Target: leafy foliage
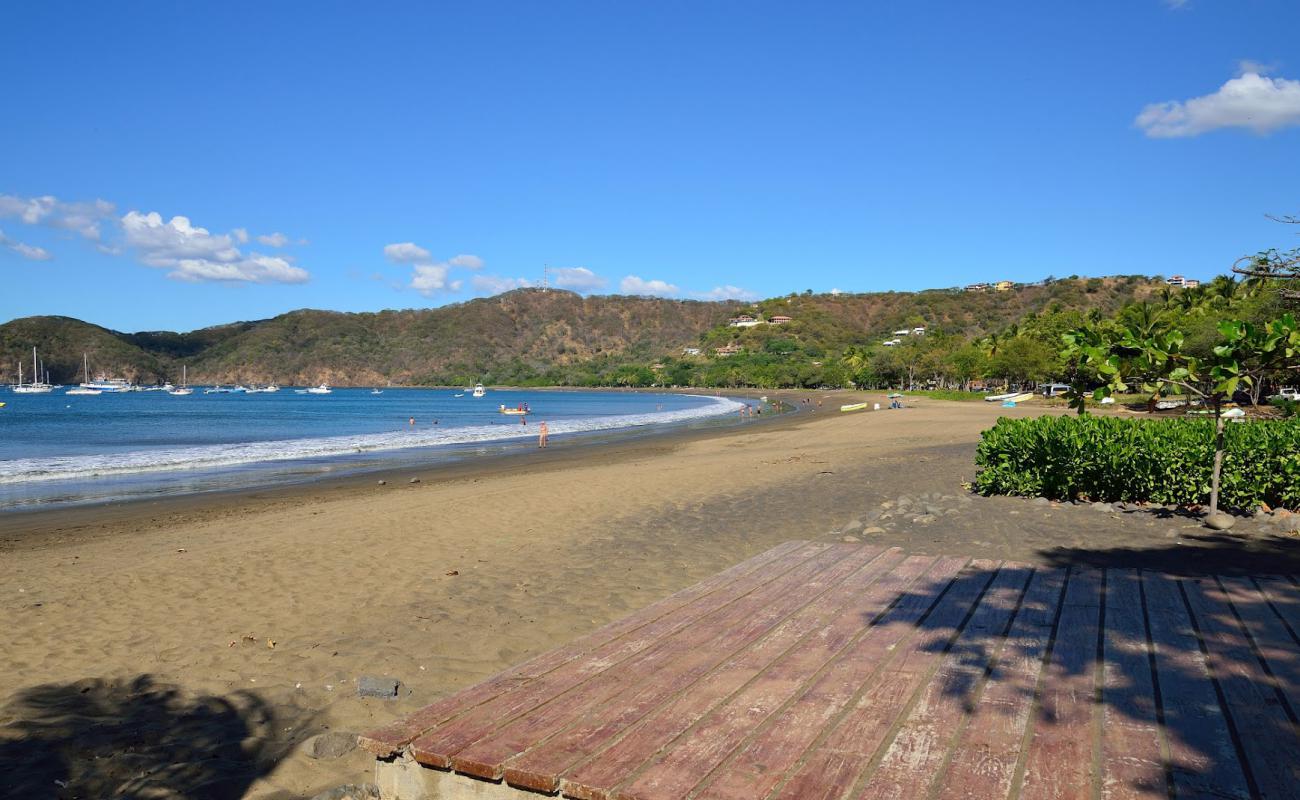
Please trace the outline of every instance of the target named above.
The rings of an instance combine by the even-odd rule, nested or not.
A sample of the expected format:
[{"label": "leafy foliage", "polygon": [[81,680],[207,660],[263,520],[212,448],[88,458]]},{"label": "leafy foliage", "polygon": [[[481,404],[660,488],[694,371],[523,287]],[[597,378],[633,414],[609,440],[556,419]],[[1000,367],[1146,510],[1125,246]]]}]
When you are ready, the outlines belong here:
[{"label": "leafy foliage", "polygon": [[[1215,445],[1215,421],[1205,419],[1137,420],[1095,416],[1003,419],[983,433],[975,461],[980,468],[974,485],[979,493],[1042,496],[1058,500],[1145,501],[1183,505],[1206,505],[1210,498]],[[1225,432],[1220,504],[1225,509],[1252,511],[1263,503],[1279,507],[1300,508],[1300,420],[1290,419],[1227,425]]]}]

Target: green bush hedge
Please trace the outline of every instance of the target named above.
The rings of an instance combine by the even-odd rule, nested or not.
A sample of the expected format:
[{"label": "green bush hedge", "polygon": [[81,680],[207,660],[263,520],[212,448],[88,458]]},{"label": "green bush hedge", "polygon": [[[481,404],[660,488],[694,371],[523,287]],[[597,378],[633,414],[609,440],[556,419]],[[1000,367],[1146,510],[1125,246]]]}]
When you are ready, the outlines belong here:
[{"label": "green bush hedge", "polygon": [[[1208,505],[1214,450],[1214,422],[1208,419],[1141,420],[1091,416],[1045,416],[1025,419],[1002,419],[983,433],[975,461],[980,468],[975,485],[979,493],[1039,496],[1063,500],[1081,498],[1099,501],[1143,501],[1184,505]],[[1300,506],[1300,419],[1228,423],[1219,507],[1226,510],[1251,511],[1263,504],[1294,509]]]}]

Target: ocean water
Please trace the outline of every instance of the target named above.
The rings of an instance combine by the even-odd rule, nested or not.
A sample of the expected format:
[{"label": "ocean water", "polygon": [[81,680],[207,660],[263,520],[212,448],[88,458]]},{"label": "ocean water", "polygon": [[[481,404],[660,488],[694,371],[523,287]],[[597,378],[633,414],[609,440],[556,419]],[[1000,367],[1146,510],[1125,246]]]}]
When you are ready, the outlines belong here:
[{"label": "ocean water", "polygon": [[[274,394],[204,394],[198,387],[193,395],[176,397],[158,391],[69,397],[60,390],[47,395],[0,394],[0,503],[0,510],[83,503],[296,482],[353,471],[416,465],[535,447],[538,423],[546,421],[552,438],[594,437],[653,426],[698,424],[733,416],[741,404],[721,397],[619,392],[489,391],[483,399],[451,389],[387,389],[375,396],[367,389],[335,389],[331,395],[304,395],[285,388]],[[523,426],[519,417],[500,414],[499,406],[516,407],[525,402],[532,410]]]}]

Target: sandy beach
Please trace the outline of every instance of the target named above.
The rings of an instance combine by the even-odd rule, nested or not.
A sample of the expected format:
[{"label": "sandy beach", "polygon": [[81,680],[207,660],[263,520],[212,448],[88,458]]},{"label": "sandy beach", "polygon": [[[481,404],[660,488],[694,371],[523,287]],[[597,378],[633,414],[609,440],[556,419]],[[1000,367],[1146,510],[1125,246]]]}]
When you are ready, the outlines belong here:
[{"label": "sandy beach", "polygon": [[[296,489],[0,517],[0,628],[7,633],[0,660],[0,771],[15,775],[16,796],[89,797],[123,787],[150,797],[308,797],[329,787],[368,780],[371,763],[359,750],[316,759],[303,744],[324,731],[354,733],[375,726],[622,616],[785,540],[855,538],[922,552],[1008,558],[1032,563],[1163,559],[1189,568],[1213,558],[1220,570],[1278,557],[1266,536],[1247,548],[1236,539],[1210,537],[1189,517],[968,495],[977,435],[1000,415],[1041,414],[1041,410],[917,399],[905,410],[839,414],[839,403],[884,398],[836,392],[820,408],[742,426],[597,446],[565,446],[452,468],[362,478]],[[402,682],[397,700],[357,697],[360,676],[390,676]]]}]

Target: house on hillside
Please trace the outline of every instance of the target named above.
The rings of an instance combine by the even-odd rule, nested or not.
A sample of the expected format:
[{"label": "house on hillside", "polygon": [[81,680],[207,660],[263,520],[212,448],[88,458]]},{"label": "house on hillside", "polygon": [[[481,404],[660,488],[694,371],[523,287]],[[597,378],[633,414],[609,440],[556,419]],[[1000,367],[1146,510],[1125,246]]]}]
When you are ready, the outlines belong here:
[{"label": "house on hillside", "polygon": [[1165,280],[1166,284],[1170,286],[1182,288],[1186,283],[1186,279],[1181,275],[1172,275]]},{"label": "house on hillside", "polygon": [[901,344],[901,339],[895,338],[896,339],[887,340],[881,343],[884,346],[889,347],[896,346]]},{"label": "house on hillside", "polygon": [[702,351],[701,352],[701,348],[695,347],[684,347],[682,350],[682,354],[685,356],[700,356]]},{"label": "house on hillside", "polygon": [[714,352],[717,357],[726,357],[740,353],[744,349],[738,344],[733,342],[723,346],[715,348]]},{"label": "house on hillside", "polygon": [[911,329],[905,328],[892,331],[892,336],[897,337],[902,336],[906,336],[911,334]]},{"label": "house on hillside", "polygon": [[989,285],[985,283],[973,283],[965,287],[964,291],[971,292],[985,292],[989,287]]},{"label": "house on hillside", "polygon": [[995,283],[994,286],[995,290],[999,292],[1005,292],[1010,291],[1014,288],[1014,284],[1011,281],[1003,280]]},{"label": "house on hillside", "polygon": [[729,320],[729,326],[739,328],[753,327],[765,323],[748,314],[743,314]]},{"label": "house on hillside", "polygon": [[782,315],[775,315],[769,318],[768,323],[771,325],[782,325],[793,321],[793,317]]},{"label": "house on hillside", "polygon": [[924,326],[918,326],[911,329],[911,334],[914,335],[921,336],[925,335],[927,328]]},{"label": "house on hillside", "polygon": [[1198,288],[1200,285],[1200,281],[1196,279],[1184,279],[1182,286],[1183,288],[1188,289]]}]

